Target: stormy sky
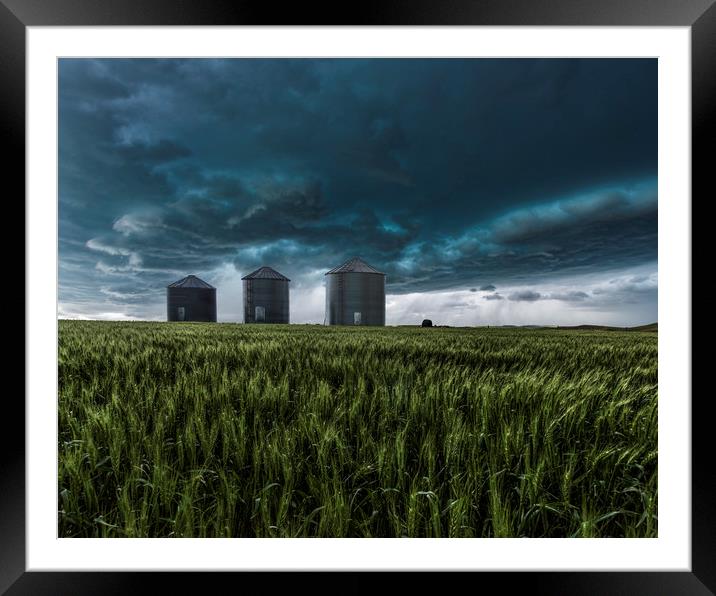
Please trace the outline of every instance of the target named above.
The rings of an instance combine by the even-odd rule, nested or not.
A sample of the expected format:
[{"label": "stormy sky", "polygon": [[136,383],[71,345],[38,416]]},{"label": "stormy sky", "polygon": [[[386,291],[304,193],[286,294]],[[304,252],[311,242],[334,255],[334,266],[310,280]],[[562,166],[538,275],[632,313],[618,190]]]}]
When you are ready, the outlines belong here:
[{"label": "stormy sky", "polygon": [[599,323],[626,326],[657,321],[657,63],[655,59],[102,59],[59,59],[59,316],[63,318],[164,319],[166,285],[192,272],[217,287],[219,321],[241,321],[241,277],[265,264],[291,278],[291,322],[324,322],[324,272],[357,255],[387,274],[387,324],[415,324],[428,317],[436,324],[462,325]]}]

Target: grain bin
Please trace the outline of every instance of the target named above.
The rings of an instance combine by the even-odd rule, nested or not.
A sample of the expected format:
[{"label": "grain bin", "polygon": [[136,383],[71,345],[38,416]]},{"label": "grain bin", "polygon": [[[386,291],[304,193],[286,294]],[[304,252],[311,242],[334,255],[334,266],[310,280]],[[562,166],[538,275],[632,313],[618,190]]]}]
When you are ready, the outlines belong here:
[{"label": "grain bin", "polygon": [[264,266],[242,278],[243,286],[244,323],[289,323],[289,285],[290,279],[270,267]]},{"label": "grain bin", "polygon": [[331,270],[326,273],[326,320],[329,325],[348,325],[385,326],[385,274],[377,270],[358,257],[354,257],[342,265]]},{"label": "grain bin", "polygon": [[189,321],[216,322],[217,318],[216,293],[216,288],[193,275],[188,276],[171,284],[167,288],[167,321]]}]

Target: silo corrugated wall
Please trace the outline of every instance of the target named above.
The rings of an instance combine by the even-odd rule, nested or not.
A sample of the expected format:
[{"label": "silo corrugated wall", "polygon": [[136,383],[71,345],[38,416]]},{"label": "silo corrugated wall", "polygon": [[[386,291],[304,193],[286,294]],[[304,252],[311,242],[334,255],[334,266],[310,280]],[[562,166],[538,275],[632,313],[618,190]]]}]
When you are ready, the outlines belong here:
[{"label": "silo corrugated wall", "polygon": [[[277,279],[257,279],[244,279],[243,284],[244,308],[244,323],[266,323],[289,324],[289,281]],[[263,314],[263,320],[260,319]]]},{"label": "silo corrugated wall", "polygon": [[181,287],[167,287],[167,321],[176,321],[217,322],[216,288]]},{"label": "silo corrugated wall", "polygon": [[327,321],[329,325],[344,325],[385,326],[385,275],[377,273],[351,272],[327,274],[326,289],[326,309]]}]

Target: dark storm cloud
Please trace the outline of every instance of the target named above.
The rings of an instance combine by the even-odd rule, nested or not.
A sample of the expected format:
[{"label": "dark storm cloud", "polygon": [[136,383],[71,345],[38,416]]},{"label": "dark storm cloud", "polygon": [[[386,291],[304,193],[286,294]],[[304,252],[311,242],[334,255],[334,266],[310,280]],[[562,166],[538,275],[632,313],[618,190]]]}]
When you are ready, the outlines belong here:
[{"label": "dark storm cloud", "polygon": [[[189,272],[206,275],[228,265],[241,274],[267,263],[290,276],[297,287],[315,285],[318,274],[357,254],[387,274],[388,293],[401,294],[472,286],[491,293],[497,284],[532,285],[562,276],[628,268],[656,260],[657,232],[657,71],[656,60],[618,59],[482,60],[183,60],[59,60],[60,297],[134,304],[157,299],[166,284]],[[566,290],[542,296],[571,302],[588,301]],[[640,281],[619,288],[618,294],[640,296]]]},{"label": "dark storm cloud", "polygon": [[115,153],[118,159],[126,162],[144,165],[162,164],[186,157],[190,156],[191,152],[188,148],[168,139],[160,139],[157,143],[141,142],[136,142],[110,146]]},{"label": "dark storm cloud", "polygon": [[559,293],[553,293],[549,295],[549,299],[570,302],[577,302],[589,299],[589,294],[582,291],[569,291],[571,292]]},{"label": "dark storm cloud", "polygon": [[533,302],[541,299],[542,295],[538,292],[533,291],[529,290],[525,290],[512,293],[508,295],[508,299],[512,301],[520,301]]}]

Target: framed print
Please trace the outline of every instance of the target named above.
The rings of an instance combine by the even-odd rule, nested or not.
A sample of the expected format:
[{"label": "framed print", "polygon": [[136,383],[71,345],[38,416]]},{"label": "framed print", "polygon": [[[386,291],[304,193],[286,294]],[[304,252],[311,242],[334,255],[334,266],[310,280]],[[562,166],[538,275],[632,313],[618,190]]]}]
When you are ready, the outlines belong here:
[{"label": "framed print", "polygon": [[635,1],[589,8],[558,0],[538,9],[528,2],[362,7],[347,24],[328,12],[275,14],[248,4],[142,4],[0,0],[4,126],[9,150],[8,172],[26,198],[26,402],[8,402],[8,419],[25,419],[25,441],[11,441],[3,455],[0,586],[10,594],[147,589],[147,578],[192,591],[219,577],[205,572],[235,570],[261,587],[266,571],[279,571],[284,588],[315,580],[303,571],[323,571],[326,583],[368,590],[372,571],[479,571],[491,585],[549,593],[713,593],[716,589],[716,520],[704,401],[692,400],[691,195],[705,192],[706,145],[712,136],[715,7],[708,1],[681,3]]}]

